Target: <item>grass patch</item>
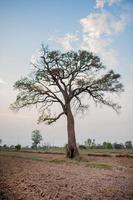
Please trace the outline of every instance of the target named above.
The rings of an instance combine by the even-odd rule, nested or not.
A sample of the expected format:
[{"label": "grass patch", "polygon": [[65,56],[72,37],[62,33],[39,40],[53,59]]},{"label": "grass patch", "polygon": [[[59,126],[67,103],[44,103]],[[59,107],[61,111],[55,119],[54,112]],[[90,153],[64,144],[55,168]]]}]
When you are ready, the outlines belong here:
[{"label": "grass patch", "polygon": [[9,157],[14,158],[23,159],[35,161],[44,161],[44,159],[37,157],[31,156],[33,157],[19,155],[11,154],[0,154],[0,156]]},{"label": "grass patch", "polygon": [[86,166],[92,168],[103,169],[108,170],[112,169],[112,166],[108,164],[104,163],[103,163],[89,162],[91,163],[87,163]]},{"label": "grass patch", "polygon": [[8,157],[13,158],[22,159],[34,161],[38,161],[50,163],[61,164],[65,162],[67,160],[63,159],[59,159],[61,158],[58,159],[58,158],[53,159],[55,158],[49,159],[51,158],[47,159],[43,158],[34,156],[35,155],[31,156],[33,155],[29,156],[29,155],[24,156],[26,155],[22,155],[17,152],[18,153],[0,153],[0,156]]}]

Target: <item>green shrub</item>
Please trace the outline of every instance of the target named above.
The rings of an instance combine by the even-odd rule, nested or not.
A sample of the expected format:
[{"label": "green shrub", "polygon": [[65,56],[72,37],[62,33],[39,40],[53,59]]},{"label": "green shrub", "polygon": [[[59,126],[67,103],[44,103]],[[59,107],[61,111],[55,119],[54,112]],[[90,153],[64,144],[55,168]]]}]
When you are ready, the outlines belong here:
[{"label": "green shrub", "polygon": [[20,143],[19,145],[18,143],[15,147],[16,150],[19,151],[20,151],[21,147]]},{"label": "green shrub", "polygon": [[86,146],[84,145],[79,145],[79,149],[82,149],[80,150],[85,149],[86,149]]}]

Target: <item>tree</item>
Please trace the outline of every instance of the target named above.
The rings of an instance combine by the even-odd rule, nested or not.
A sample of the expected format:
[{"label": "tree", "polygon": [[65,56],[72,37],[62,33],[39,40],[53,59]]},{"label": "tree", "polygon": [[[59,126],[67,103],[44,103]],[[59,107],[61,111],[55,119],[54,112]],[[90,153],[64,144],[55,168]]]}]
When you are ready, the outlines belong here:
[{"label": "tree", "polygon": [[2,139],[0,139],[0,144],[2,144]]},{"label": "tree", "polygon": [[32,139],[33,143],[32,146],[36,148],[37,148],[37,145],[41,143],[39,142],[41,142],[43,138],[42,139],[42,135],[41,135],[39,130],[36,130],[32,131]]},{"label": "tree", "polygon": [[89,138],[85,141],[85,145],[87,148],[91,148],[92,142],[93,141]]},{"label": "tree", "polygon": [[132,146],[132,141],[126,141],[125,144],[126,149],[132,149],[133,145]]},{"label": "tree", "polygon": [[21,145],[19,144],[18,143],[15,147],[16,150],[19,151],[21,150]]},{"label": "tree", "polygon": [[124,149],[124,145],[121,143],[116,143],[116,141],[113,145],[113,148],[116,149]]},{"label": "tree", "polygon": [[92,140],[91,148],[95,148],[96,146],[95,139]]},{"label": "tree", "polygon": [[[14,85],[15,89],[19,90],[17,97],[15,102],[11,105],[12,109],[17,111],[22,108],[29,107],[34,105],[38,107],[39,113],[38,123],[41,122],[46,122],[50,124],[57,121],[61,116],[65,115],[67,120],[68,144],[68,148],[70,152],[74,150],[74,157],[79,155],[79,153],[76,145],[75,130],[75,125],[73,113],[74,111],[78,112],[88,108],[88,104],[91,99],[97,104],[101,104],[109,106],[117,111],[121,108],[118,104],[113,102],[110,98],[110,94],[119,93],[123,91],[123,87],[119,80],[121,75],[114,73],[113,69],[104,73],[105,68],[100,61],[99,57],[91,53],[86,51],[82,51],[74,52],[74,51],[63,53],[59,51],[51,51],[46,47],[42,46],[40,54],[40,58],[34,63],[32,63],[33,69],[32,74],[28,76],[17,81]],[[57,105],[59,109],[60,107],[60,112],[52,115],[53,107]],[[86,95],[86,104],[84,98]]]},{"label": "tree", "polygon": [[103,142],[103,146],[102,144],[103,148],[108,149],[112,149],[113,147],[111,143],[109,142]]}]

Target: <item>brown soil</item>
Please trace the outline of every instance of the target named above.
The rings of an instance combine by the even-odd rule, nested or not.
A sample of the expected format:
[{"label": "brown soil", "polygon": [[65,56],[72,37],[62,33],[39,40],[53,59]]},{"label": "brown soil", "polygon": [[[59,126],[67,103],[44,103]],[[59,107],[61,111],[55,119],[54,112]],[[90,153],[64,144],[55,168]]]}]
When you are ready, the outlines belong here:
[{"label": "brown soil", "polygon": [[47,154],[29,153],[22,153],[0,152],[0,200],[133,200],[133,158],[99,157],[95,157],[83,156],[80,161],[69,160],[64,158],[64,155]]}]

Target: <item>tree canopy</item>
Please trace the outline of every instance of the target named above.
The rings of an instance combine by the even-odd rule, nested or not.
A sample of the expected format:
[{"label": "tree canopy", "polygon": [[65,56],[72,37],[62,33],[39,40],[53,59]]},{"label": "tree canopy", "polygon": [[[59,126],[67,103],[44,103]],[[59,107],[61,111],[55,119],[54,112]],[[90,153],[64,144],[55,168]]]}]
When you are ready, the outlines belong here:
[{"label": "tree canopy", "polygon": [[41,135],[39,130],[34,130],[32,133],[32,135],[33,147],[37,147],[38,143],[39,145],[42,140],[43,140],[42,135]]},{"label": "tree canopy", "polygon": [[[65,53],[61,53],[60,51],[51,51],[46,47],[42,47],[40,59],[36,63],[32,63],[34,70],[28,77],[22,78],[15,83],[14,88],[19,90],[19,93],[14,104],[12,104],[12,109],[16,110],[33,105],[36,105],[39,109],[40,116],[39,117],[38,122],[46,121],[49,125],[54,122],[62,116],[62,115],[67,113],[66,109],[66,104],[69,102],[76,111],[80,109],[81,110],[88,107],[91,98],[96,104],[100,103],[112,107],[115,111],[119,111],[120,107],[117,103],[112,101],[110,97],[110,93],[119,93],[123,91],[123,85],[119,81],[120,75],[115,73],[111,70],[105,73],[101,73],[105,68],[98,57],[92,53],[85,51],[81,51],[75,52],[73,51]],[[53,104],[59,104],[63,110],[60,113],[52,116],[52,112],[51,112]],[[84,104],[83,100],[86,95],[88,98],[88,103]]]}]

